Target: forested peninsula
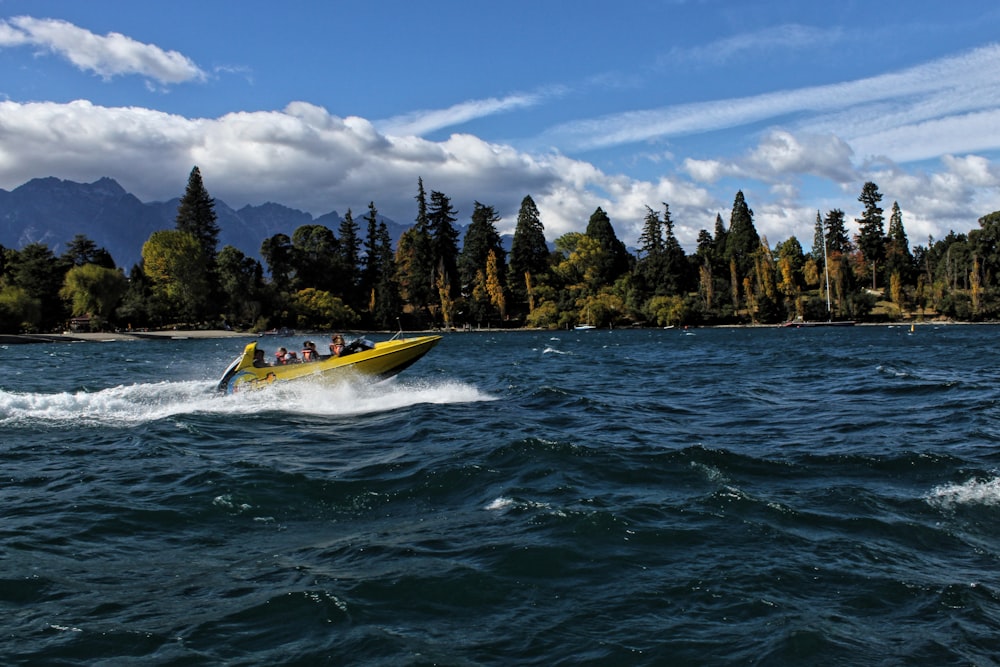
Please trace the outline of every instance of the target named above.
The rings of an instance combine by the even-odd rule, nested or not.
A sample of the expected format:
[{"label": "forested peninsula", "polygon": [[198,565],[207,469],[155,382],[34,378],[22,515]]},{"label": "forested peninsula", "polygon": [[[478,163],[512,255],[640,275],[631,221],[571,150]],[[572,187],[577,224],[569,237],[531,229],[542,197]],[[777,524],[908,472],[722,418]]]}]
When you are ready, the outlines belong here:
[{"label": "forested peninsula", "polygon": [[669,203],[648,210],[634,255],[617,237],[607,212],[597,207],[582,233],[565,233],[548,246],[538,210],[530,195],[523,198],[508,253],[496,228],[500,218],[494,207],[476,202],[461,242],[450,197],[417,183],[414,223],[394,246],[373,200],[359,222],[349,209],[336,231],[314,223],[261,240],[260,255],[266,265],[230,245],[218,249],[219,230],[213,203],[197,166],[193,168],[178,208],[175,228],[153,232],[142,246],[141,260],[127,272],[84,234],[78,234],[59,257],[45,244],[33,243],[18,250],[0,246],[0,333],[42,333],[68,329],[102,331],[147,328],[231,328],[253,332],[285,327],[304,329],[565,328],[581,323],[617,327],[780,323],[797,319],[885,322],[935,318],[987,322],[1000,316],[1000,210],[978,219],[979,228],[910,248],[898,203],[892,203],[887,227],[877,184],[867,181],[860,192],[856,234],[848,234],[847,214],[839,208],[817,215],[810,253],[794,236],[772,246],[755,229],[752,211],[741,190],[736,193],[728,223],[718,214],[713,229],[699,232],[695,253],[687,255],[675,237]]}]

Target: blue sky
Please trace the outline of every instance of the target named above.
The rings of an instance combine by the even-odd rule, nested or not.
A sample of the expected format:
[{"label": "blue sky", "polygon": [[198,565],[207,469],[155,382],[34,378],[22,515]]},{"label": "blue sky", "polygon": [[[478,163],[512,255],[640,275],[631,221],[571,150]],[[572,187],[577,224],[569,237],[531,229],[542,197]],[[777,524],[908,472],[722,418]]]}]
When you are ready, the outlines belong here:
[{"label": "blue sky", "polygon": [[333,210],[363,215],[370,201],[397,222],[413,222],[417,179],[449,196],[466,223],[475,200],[493,206],[502,214],[501,231],[512,232],[521,199],[529,193],[538,204],[549,241],[568,231],[581,231],[598,205],[607,211],[620,238],[634,244],[647,209],[669,204],[678,238],[690,253],[700,229],[712,230],[717,213],[727,222],[736,190],[743,189],[759,231],[774,245],[794,235],[809,248],[816,214],[840,207],[851,221],[860,215],[859,193],[868,179],[878,183],[886,212],[898,200],[911,245],[976,228],[978,218],[1000,207],[1000,6],[985,2],[726,2],[713,0],[438,2],[284,2],[168,2],[0,0],[0,187],[9,190],[35,177],[51,176],[87,182],[109,175],[146,202],[180,196],[192,166],[198,164],[210,194],[234,207],[274,201],[319,215]]}]

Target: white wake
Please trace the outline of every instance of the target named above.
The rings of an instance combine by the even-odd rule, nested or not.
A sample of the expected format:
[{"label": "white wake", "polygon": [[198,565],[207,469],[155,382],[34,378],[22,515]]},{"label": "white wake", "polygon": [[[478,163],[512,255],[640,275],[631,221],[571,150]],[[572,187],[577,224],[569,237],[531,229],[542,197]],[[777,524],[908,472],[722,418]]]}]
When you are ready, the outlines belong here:
[{"label": "white wake", "polygon": [[273,386],[261,391],[225,396],[215,393],[213,382],[189,381],[121,385],[91,392],[36,393],[0,391],[0,427],[81,426],[127,427],[186,414],[248,415],[279,411],[285,414],[324,416],[358,415],[396,410],[419,404],[450,404],[495,400],[472,385],[454,381],[412,382],[395,379],[378,383],[353,382],[327,383],[298,382]]}]

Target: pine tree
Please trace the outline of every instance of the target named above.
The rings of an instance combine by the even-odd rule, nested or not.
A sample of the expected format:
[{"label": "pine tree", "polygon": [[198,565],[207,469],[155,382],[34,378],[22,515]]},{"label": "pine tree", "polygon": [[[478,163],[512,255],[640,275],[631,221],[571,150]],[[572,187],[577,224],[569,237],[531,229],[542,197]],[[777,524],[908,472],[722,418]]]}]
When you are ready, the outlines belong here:
[{"label": "pine tree", "polygon": [[828,251],[824,249],[824,244],[826,243],[823,224],[819,211],[817,209],[814,231],[814,236],[811,255],[816,262],[821,264],[824,260],[825,254]]},{"label": "pine tree", "polygon": [[735,261],[738,273],[741,280],[753,271],[754,263],[753,257],[760,246],[760,239],[753,223],[753,212],[747,205],[742,191],[738,191],[735,198],[731,214],[730,223],[726,237],[725,256],[727,260]]},{"label": "pine tree", "polygon": [[105,248],[97,246],[95,242],[84,234],[77,234],[68,245],[61,258],[65,262],[73,266],[81,266],[87,264],[94,264],[105,268],[114,269],[116,266],[110,254]]},{"label": "pine tree", "polygon": [[882,198],[875,183],[870,181],[865,183],[858,201],[864,205],[863,216],[855,221],[859,224],[859,232],[857,242],[865,260],[871,268],[872,284],[874,290],[877,286],[877,272],[885,257],[885,235],[883,223],[883,209],[878,205]]},{"label": "pine tree", "polygon": [[427,215],[435,276],[435,284],[439,292],[445,288],[448,292],[449,302],[453,301],[460,293],[460,280],[457,267],[459,234],[454,225],[457,213],[452,207],[450,199],[441,192],[432,190]]},{"label": "pine tree", "polygon": [[853,246],[850,241],[846,230],[843,211],[839,209],[830,210],[824,220],[824,225],[827,247],[827,255],[828,257],[834,253],[838,253],[842,255],[846,255],[853,251]]},{"label": "pine tree", "polygon": [[682,247],[674,234],[674,225],[668,204],[664,203],[664,215],[663,219],[664,237],[664,245],[663,252],[665,263],[665,280],[668,294],[679,294],[685,291],[690,282],[688,278],[688,259]]},{"label": "pine tree", "polygon": [[207,291],[204,298],[185,303],[186,310],[183,314],[186,319],[193,320],[213,319],[218,314],[213,307],[222,301],[218,296],[220,290],[216,274],[217,252],[219,230],[213,200],[205,189],[199,169],[196,165],[190,173],[185,192],[179,203],[176,219],[176,231],[189,234],[196,239],[201,248],[201,264],[191,264],[187,269],[193,272],[189,277],[191,284],[201,285]]},{"label": "pine tree", "polygon": [[339,294],[343,283],[343,271],[341,267],[339,243],[331,230],[324,225],[310,224],[298,227],[292,234],[292,255],[298,290],[312,288],[333,293]]},{"label": "pine tree", "polygon": [[474,320],[481,321],[489,317],[491,304],[493,299],[486,286],[487,264],[491,255],[498,264],[495,268],[496,280],[502,281],[504,277],[499,271],[506,265],[506,257],[496,225],[501,219],[492,206],[485,206],[476,200],[470,224],[466,232],[458,262],[459,274],[462,286],[462,294],[469,299],[471,313]]},{"label": "pine tree", "polygon": [[901,281],[908,284],[912,278],[914,263],[909,247],[905,230],[903,226],[902,215],[898,202],[893,203],[886,243],[886,270],[889,276],[898,276]]},{"label": "pine tree", "polygon": [[418,193],[416,197],[418,210],[414,225],[403,233],[400,239],[396,254],[397,273],[401,294],[416,312],[426,312],[436,300],[435,271],[427,209],[427,199],[422,180],[418,178]]},{"label": "pine tree", "polygon": [[531,196],[527,194],[521,202],[509,257],[509,277],[508,283],[512,296],[511,310],[522,309],[529,304],[532,289],[548,270],[550,253],[544,237],[544,227],[540,219],[537,207]]},{"label": "pine tree", "polygon": [[380,221],[376,233],[376,253],[378,260],[378,276],[374,291],[375,297],[372,312],[376,324],[384,328],[393,328],[397,323],[402,311],[402,302],[396,275],[396,266],[390,236],[385,221]]},{"label": "pine tree", "polygon": [[217,250],[219,230],[216,214],[214,210],[214,199],[210,197],[204,186],[199,168],[195,166],[190,173],[184,196],[180,200],[176,217],[176,230],[192,234],[198,240],[211,267],[214,267]]},{"label": "pine tree", "polygon": [[608,216],[599,206],[591,216],[586,229],[585,235],[596,242],[599,248],[605,252],[598,268],[598,275],[594,277],[600,285],[612,285],[621,276],[629,270],[630,257],[624,244],[617,238]]},{"label": "pine tree", "polygon": [[362,300],[360,293],[360,258],[361,240],[359,236],[359,225],[354,221],[352,212],[349,207],[338,228],[341,262],[344,272],[342,292],[344,296],[344,302],[355,311],[361,311]]},{"label": "pine tree", "polygon": [[363,256],[361,261],[362,265],[360,280],[361,292],[369,302],[369,310],[370,308],[371,295],[380,276],[380,259],[378,255],[379,250],[378,225],[378,213],[373,201],[369,203],[368,212],[365,217],[367,231],[363,243]]},{"label": "pine tree", "polygon": [[278,233],[262,242],[260,253],[268,267],[274,289],[280,292],[287,292],[292,289],[294,277],[293,247],[291,239],[287,234]]}]

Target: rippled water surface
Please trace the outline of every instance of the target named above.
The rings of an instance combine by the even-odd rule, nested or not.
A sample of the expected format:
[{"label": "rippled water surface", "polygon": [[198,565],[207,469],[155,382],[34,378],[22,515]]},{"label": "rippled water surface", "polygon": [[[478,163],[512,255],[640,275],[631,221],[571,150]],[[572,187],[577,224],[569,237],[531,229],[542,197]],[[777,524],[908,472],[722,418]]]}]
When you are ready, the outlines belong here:
[{"label": "rippled water surface", "polygon": [[[190,340],[10,346],[0,350],[0,664],[31,665],[431,665],[891,665],[1000,664],[1000,372],[997,368],[998,326],[926,326],[915,328],[723,329],[452,334],[406,373],[382,384],[293,385],[245,396],[214,396],[213,383],[246,340]],[[299,339],[264,339],[268,351]]]}]

